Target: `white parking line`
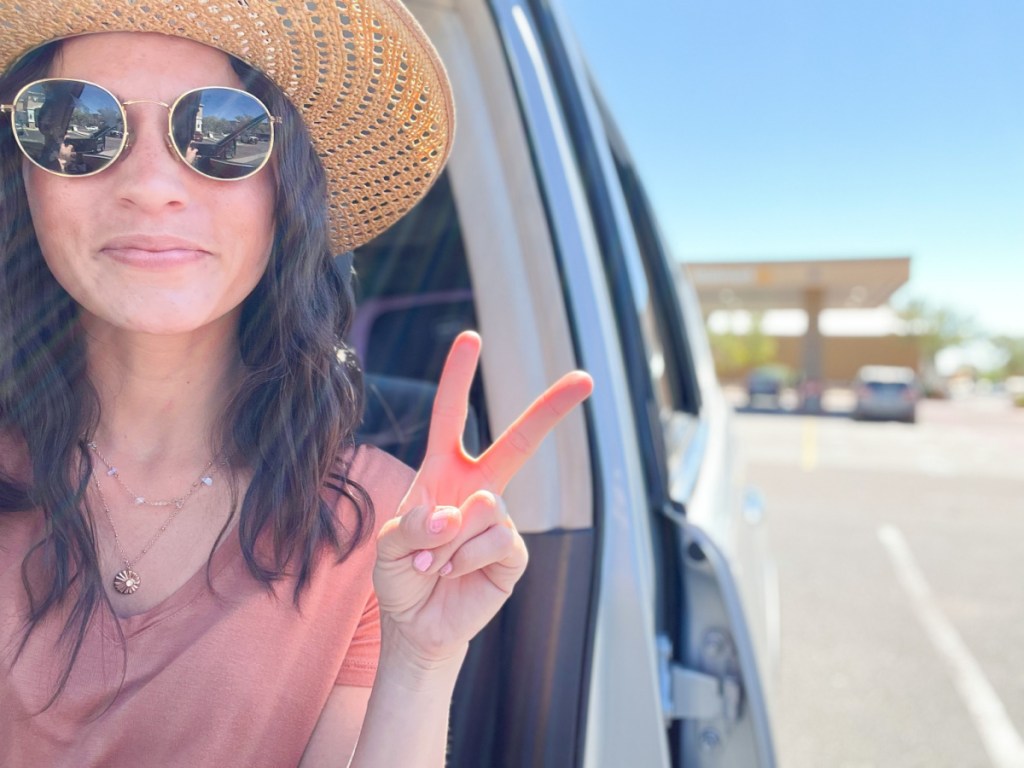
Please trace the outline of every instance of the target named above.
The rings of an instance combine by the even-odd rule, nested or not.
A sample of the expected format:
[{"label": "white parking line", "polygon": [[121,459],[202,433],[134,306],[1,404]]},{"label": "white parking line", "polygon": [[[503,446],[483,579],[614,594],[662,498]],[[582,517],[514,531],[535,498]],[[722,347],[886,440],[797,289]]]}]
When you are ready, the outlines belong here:
[{"label": "white parking line", "polygon": [[954,627],[940,610],[901,532],[894,526],[887,525],[879,528],[878,536],[892,560],[899,581],[910,597],[912,606],[916,615],[939,654],[948,665],[955,686],[965,703],[995,768],[1024,768],[1024,741],[1012,723],[1001,700],[985,676],[981,668]]}]

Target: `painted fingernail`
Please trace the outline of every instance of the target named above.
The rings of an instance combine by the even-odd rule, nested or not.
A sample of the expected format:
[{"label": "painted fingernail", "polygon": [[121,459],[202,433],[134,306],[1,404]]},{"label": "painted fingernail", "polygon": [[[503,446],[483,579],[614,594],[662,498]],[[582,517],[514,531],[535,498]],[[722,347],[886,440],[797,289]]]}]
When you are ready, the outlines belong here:
[{"label": "painted fingernail", "polygon": [[433,560],[433,556],[431,552],[427,550],[421,550],[413,559],[413,565],[414,569],[422,573],[427,571],[431,565]]},{"label": "painted fingernail", "polygon": [[449,520],[453,518],[456,510],[452,507],[443,507],[435,511],[430,518],[428,522],[428,530],[432,533],[439,533],[444,530]]},{"label": "painted fingernail", "polygon": [[453,566],[450,561],[443,565],[439,571],[439,575],[443,577],[448,575],[453,571]]}]

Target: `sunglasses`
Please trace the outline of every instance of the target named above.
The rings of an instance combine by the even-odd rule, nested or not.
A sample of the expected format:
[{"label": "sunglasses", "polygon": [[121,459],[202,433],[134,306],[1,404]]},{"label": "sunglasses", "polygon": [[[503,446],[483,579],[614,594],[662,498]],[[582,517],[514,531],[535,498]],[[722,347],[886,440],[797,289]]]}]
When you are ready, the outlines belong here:
[{"label": "sunglasses", "polygon": [[170,104],[154,100],[138,99],[121,102],[107,89],[88,81],[66,78],[50,78],[29,83],[20,90],[11,105],[0,105],[0,112],[10,112],[16,143],[29,161],[46,171],[62,177],[92,176],[110,167],[131,145],[125,106],[142,103],[155,104],[168,109],[168,144],[180,160],[202,176],[225,181],[245,179],[259,172],[268,163],[274,144],[274,125],[281,123],[258,98],[242,90],[226,87],[205,87],[187,91]]}]

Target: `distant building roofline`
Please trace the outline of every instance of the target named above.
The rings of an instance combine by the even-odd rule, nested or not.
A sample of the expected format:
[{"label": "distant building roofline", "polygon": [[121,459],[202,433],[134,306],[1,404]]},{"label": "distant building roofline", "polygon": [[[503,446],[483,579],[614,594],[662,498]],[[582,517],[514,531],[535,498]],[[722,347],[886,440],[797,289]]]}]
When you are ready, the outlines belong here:
[{"label": "distant building roofline", "polygon": [[893,294],[909,280],[911,256],[893,256],[889,257],[728,261],[688,261],[684,265],[705,313],[720,309],[763,311],[774,309],[806,309],[809,295],[813,295],[818,309],[841,308],[874,308],[886,305]]}]

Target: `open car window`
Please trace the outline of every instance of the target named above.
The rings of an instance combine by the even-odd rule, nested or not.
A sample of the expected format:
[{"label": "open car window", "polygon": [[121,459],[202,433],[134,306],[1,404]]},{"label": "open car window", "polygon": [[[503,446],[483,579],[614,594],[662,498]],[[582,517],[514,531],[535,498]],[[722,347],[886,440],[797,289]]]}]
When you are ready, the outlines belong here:
[{"label": "open car window", "polygon": [[[358,354],[366,376],[366,412],[358,437],[389,452],[414,468],[419,466],[424,454],[433,398],[449,347],[460,331],[478,328],[472,288],[462,236],[447,173],[442,175],[426,197],[396,225],[355,253],[357,312],[348,338]],[[481,375],[479,370],[470,395],[470,412],[463,440],[470,453],[477,453],[490,443]]]}]

